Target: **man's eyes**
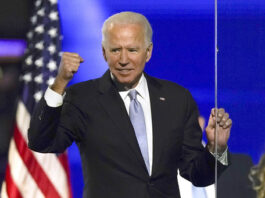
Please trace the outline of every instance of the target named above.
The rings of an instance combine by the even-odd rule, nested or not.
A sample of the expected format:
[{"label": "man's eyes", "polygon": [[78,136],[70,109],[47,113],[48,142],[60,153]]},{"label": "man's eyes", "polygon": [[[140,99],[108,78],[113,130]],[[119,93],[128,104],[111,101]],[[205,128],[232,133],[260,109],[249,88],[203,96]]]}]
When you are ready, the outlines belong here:
[{"label": "man's eyes", "polygon": [[137,52],[139,50],[132,48],[127,50],[130,52]]},{"label": "man's eyes", "polygon": [[113,53],[118,52],[121,50],[118,48],[114,48],[116,49],[111,49],[111,52],[115,52]]},{"label": "man's eyes", "polygon": [[[123,49],[118,48],[114,48],[110,50],[112,53],[116,53],[121,51]],[[128,52],[138,52],[138,49],[134,48],[128,48],[128,50],[127,48]]]}]

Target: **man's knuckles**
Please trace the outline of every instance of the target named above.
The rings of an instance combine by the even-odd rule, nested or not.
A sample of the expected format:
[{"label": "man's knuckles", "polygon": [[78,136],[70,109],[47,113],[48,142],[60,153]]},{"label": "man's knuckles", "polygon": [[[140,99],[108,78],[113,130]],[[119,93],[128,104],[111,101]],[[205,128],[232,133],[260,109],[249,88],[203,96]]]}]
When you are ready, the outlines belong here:
[{"label": "man's knuckles", "polygon": [[79,54],[78,53],[68,52],[63,52],[62,57],[79,57]]},{"label": "man's knuckles", "polygon": [[76,53],[72,53],[66,52],[64,54],[63,52],[62,59],[63,60],[70,60],[71,61],[80,63],[84,61],[80,55]]}]

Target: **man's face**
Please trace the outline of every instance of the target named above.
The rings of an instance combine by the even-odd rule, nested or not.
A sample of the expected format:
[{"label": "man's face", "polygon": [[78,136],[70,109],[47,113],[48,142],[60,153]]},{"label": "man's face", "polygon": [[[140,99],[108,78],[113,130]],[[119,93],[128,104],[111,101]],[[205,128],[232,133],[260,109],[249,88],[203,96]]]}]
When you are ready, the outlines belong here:
[{"label": "man's face", "polygon": [[103,53],[104,57],[108,64],[109,68],[111,72],[114,76],[117,81],[125,87],[133,88],[137,85],[145,66],[145,63],[149,61],[151,57],[152,51],[152,44],[146,46],[143,28],[141,25],[135,24],[131,24],[121,25],[115,24],[114,26],[112,23],[107,31],[106,40],[103,47]]}]

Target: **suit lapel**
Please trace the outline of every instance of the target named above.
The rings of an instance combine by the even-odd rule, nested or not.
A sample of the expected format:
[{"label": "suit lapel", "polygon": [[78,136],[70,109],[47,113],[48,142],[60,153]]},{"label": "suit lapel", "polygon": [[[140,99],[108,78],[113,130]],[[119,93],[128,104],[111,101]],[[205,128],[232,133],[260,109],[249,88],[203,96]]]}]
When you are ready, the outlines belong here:
[{"label": "suit lapel", "polygon": [[159,161],[162,154],[163,147],[165,143],[165,136],[163,135],[163,131],[165,131],[168,125],[164,122],[167,117],[164,117],[167,115],[167,111],[166,104],[167,103],[166,99],[161,90],[162,89],[162,85],[151,77],[147,75],[146,74],[146,79],[147,79],[150,98],[151,106],[152,119],[153,137],[153,159],[152,176],[154,176],[157,172],[159,168]]},{"label": "suit lapel", "polygon": [[118,133],[123,136],[125,140],[128,144],[130,148],[143,168],[147,171],[137,140],[135,134],[134,130],[127,112],[123,101],[120,96],[115,86],[112,81],[108,70],[101,79],[100,77],[99,84],[99,90],[100,92],[99,101],[112,120],[119,130],[117,130]]}]

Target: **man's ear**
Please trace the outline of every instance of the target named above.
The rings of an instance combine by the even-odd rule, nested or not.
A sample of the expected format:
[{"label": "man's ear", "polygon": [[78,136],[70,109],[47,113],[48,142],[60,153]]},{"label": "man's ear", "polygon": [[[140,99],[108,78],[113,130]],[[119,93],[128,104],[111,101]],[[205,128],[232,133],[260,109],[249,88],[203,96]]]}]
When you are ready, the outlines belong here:
[{"label": "man's ear", "polygon": [[153,47],[153,43],[152,43],[148,46],[147,51],[146,58],[146,62],[147,62],[151,59]]},{"label": "man's ear", "polygon": [[104,46],[102,44],[102,50],[103,56],[105,61],[107,61],[106,52]]}]

